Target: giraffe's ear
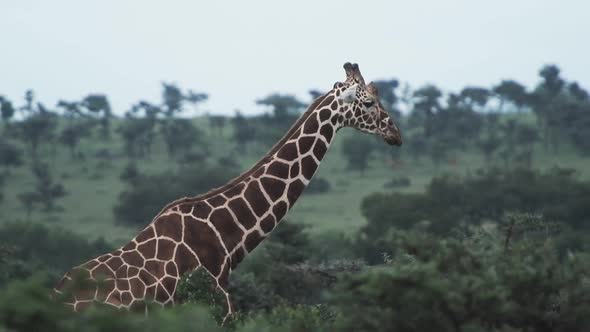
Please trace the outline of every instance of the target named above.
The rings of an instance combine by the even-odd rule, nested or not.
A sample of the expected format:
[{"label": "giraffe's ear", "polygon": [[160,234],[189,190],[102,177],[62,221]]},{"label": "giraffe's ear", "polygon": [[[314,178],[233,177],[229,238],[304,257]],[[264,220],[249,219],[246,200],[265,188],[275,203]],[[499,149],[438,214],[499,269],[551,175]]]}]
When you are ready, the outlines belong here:
[{"label": "giraffe's ear", "polygon": [[348,62],[343,65],[346,75],[346,82],[355,82],[364,87],[365,83],[364,79],[361,74],[360,71],[358,64]]},{"label": "giraffe's ear", "polygon": [[350,62],[346,62],[343,66],[344,69],[346,74],[346,81],[350,82],[354,81],[354,71],[353,66]]},{"label": "giraffe's ear", "polygon": [[338,98],[346,103],[350,103],[351,102],[355,99],[356,95],[357,88],[357,84],[353,84],[342,92]]}]

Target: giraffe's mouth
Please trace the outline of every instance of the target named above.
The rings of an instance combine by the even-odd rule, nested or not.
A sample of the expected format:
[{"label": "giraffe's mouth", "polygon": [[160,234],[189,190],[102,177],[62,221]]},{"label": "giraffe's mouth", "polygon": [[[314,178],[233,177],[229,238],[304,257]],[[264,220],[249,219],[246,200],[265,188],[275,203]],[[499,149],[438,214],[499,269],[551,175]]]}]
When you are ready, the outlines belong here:
[{"label": "giraffe's mouth", "polygon": [[402,141],[401,134],[398,132],[391,132],[385,135],[384,136],[384,140],[390,145],[400,146],[402,145]]}]

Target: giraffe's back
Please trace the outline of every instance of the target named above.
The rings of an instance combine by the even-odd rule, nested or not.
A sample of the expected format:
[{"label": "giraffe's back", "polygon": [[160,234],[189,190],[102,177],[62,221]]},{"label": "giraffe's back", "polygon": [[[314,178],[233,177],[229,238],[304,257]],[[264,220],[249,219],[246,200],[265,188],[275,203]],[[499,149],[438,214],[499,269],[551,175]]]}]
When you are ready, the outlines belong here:
[{"label": "giraffe's back", "polygon": [[[157,216],[151,223],[126,245],[112,252],[102,255],[80,265],[67,272],[57,285],[55,291],[65,296],[64,302],[78,312],[94,302],[104,303],[120,308],[142,307],[145,302],[154,302],[164,305],[174,304],[176,288],[182,274],[202,267],[212,276],[218,286],[226,286],[232,258],[225,247],[225,243],[219,238],[207,217],[212,214],[215,220],[215,210],[200,202],[172,207]],[[230,225],[234,223],[229,214],[227,218],[219,221]],[[237,251],[233,260],[236,264],[244,256],[235,256],[241,252]]]}]

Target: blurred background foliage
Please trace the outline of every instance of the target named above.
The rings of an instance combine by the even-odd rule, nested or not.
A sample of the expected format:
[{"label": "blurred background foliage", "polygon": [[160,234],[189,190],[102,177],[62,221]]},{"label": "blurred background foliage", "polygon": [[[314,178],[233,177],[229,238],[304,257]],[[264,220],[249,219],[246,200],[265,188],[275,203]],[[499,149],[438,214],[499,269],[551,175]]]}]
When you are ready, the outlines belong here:
[{"label": "blurred background foliage", "polygon": [[[301,331],[582,331],[590,325],[589,232],[590,200],[590,95],[581,85],[563,77],[554,64],[540,68],[538,82],[533,88],[508,79],[489,87],[467,86],[459,91],[445,92],[432,84],[413,89],[396,78],[376,82],[384,104],[402,130],[405,145],[398,149],[352,130],[343,130],[299,203],[275,231],[232,275],[230,289],[238,313],[225,328],[218,327],[219,301],[205,295],[210,287],[196,274],[185,277],[179,295],[187,304],[145,315],[118,312],[100,306],[81,314],[72,314],[48,298],[48,290],[67,269],[122,244],[146,224],[169,200],[202,193],[231,179],[254,163],[284,134],[309,103],[287,94],[271,94],[257,99],[269,112],[254,117],[237,111],[232,117],[202,113],[199,105],[208,98],[206,93],[187,90],[173,84],[163,84],[160,102],[140,100],[124,112],[112,109],[107,95],[94,93],[75,100],[62,100],[52,107],[41,103],[30,89],[20,101],[0,97],[0,208],[0,331],[182,331],[186,330]],[[198,116],[184,117],[186,109],[197,110]],[[322,94],[313,90],[310,98]]]}]

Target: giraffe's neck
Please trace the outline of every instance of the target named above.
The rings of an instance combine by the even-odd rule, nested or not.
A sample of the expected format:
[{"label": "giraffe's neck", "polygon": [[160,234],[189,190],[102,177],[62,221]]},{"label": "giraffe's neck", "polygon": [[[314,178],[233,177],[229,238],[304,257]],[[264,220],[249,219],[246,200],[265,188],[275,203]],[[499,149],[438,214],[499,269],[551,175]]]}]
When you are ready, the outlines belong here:
[{"label": "giraffe's neck", "polygon": [[[316,100],[280,141],[271,150],[262,160],[240,176],[222,187],[198,197],[182,199],[167,206],[154,221],[155,226],[162,223],[158,220],[170,214],[178,213],[183,217],[184,232],[183,239],[186,246],[199,257],[198,252],[203,252],[203,242],[211,242],[214,247],[206,250],[209,254],[204,258],[199,258],[199,265],[203,265],[214,275],[224,274],[225,269],[230,271],[270,233],[293,206],[313,176],[329,148],[336,132],[342,125],[344,120],[341,115],[342,102],[336,96],[338,92],[333,91]],[[199,228],[198,240],[186,239],[194,232],[189,228]],[[195,264],[187,264],[185,269],[179,266],[179,273],[183,274]],[[208,227],[191,221],[203,221]],[[205,239],[205,233],[214,239]]]},{"label": "giraffe's neck", "polygon": [[[312,108],[291,128],[286,136],[263,159],[247,172],[248,176],[205,200],[214,209],[223,206],[228,208],[217,214],[213,213],[209,216],[209,221],[214,225],[231,257],[231,269],[233,270],[246,254],[252,251],[276,226],[293,206],[310,181],[328,150],[338,129],[342,126],[343,119],[339,112],[340,102],[331,94],[327,94]],[[230,216],[234,224],[225,221]]]}]

